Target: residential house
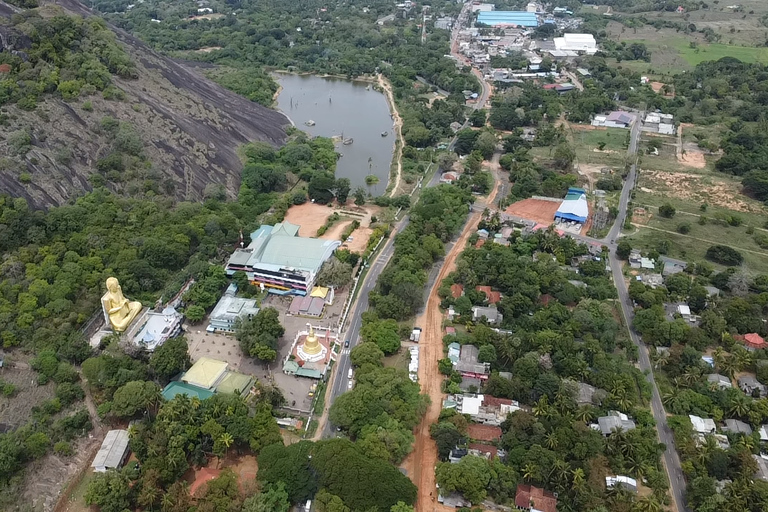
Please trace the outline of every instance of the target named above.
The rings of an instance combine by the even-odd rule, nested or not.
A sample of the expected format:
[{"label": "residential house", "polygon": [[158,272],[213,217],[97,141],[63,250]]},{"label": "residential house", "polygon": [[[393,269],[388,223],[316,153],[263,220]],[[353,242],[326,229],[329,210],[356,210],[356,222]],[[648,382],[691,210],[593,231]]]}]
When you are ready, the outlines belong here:
[{"label": "residential house", "polygon": [[468,450],[465,448],[455,448],[449,452],[449,463],[455,463],[459,462],[462,458],[468,454]]},{"label": "residential house", "polygon": [[480,390],[483,384],[484,380],[478,378],[462,376],[462,380],[459,386],[461,390],[466,392],[475,393]]},{"label": "residential house", "polygon": [[501,300],[501,296],[500,292],[492,290],[490,286],[481,286],[477,285],[475,289],[480,292],[484,293],[487,299],[488,305],[494,305]]},{"label": "residential house", "polygon": [[742,375],[737,380],[739,388],[746,394],[754,396],[758,392],[760,397],[766,396],[767,392],[766,386],[760,383],[754,376],[750,375]]},{"label": "residential house", "polygon": [[715,373],[707,375],[707,379],[708,383],[712,384],[720,389],[724,389],[731,388],[732,384],[731,380],[727,377],[720,374]]},{"label": "residential house", "polygon": [[673,303],[665,304],[665,309],[668,318],[671,322],[679,315],[685,321],[692,326],[697,326],[700,320],[700,316],[692,314],[689,305],[683,302],[678,303]]},{"label": "residential house", "polygon": [[617,476],[606,476],[606,488],[610,489],[613,488],[622,488],[637,494],[637,480],[633,478],[626,476],[619,475]]},{"label": "residential house", "polygon": [[636,269],[641,269],[641,262],[642,258],[640,250],[636,249],[632,249],[629,256],[628,261],[631,268]]},{"label": "residential house", "polygon": [[653,289],[656,289],[664,284],[662,275],[658,273],[651,273],[649,274],[643,274],[641,278],[642,282]]},{"label": "residential house", "polygon": [[711,438],[715,440],[717,447],[724,450],[728,450],[730,447],[730,443],[726,435],[721,434],[701,433],[697,433],[696,438],[696,446],[699,447],[704,446],[709,438]]},{"label": "residential house", "polygon": [[764,481],[768,481],[768,461],[764,455],[756,455],[752,454],[757,464],[758,468],[757,472],[756,472],[754,477]]},{"label": "residential house", "polygon": [[572,393],[577,404],[582,405],[595,405],[601,403],[603,399],[607,396],[607,392],[583,382],[571,380],[566,380],[565,383],[567,387]]},{"label": "residential house", "polygon": [[478,321],[482,318],[485,317],[489,324],[499,324],[503,321],[503,316],[498,310],[495,306],[491,307],[473,306],[472,309],[473,321]]},{"label": "residential house", "polygon": [[453,342],[448,345],[448,353],[447,357],[451,360],[452,364],[456,365],[459,361],[460,357],[461,346],[459,343]]},{"label": "residential house", "polygon": [[725,419],[725,425],[722,429],[723,431],[732,433],[737,434],[743,434],[748,436],[752,434],[752,430],[750,426],[744,422],[739,420],[733,419]]},{"label": "residential house", "polygon": [[456,283],[452,285],[451,285],[450,289],[452,298],[457,299],[463,296],[464,292],[463,285]]},{"label": "residential house", "polygon": [[591,123],[594,126],[599,126],[619,128],[630,128],[635,123],[636,117],[635,115],[628,112],[620,111],[614,111],[607,115],[595,115]]},{"label": "residential house", "polygon": [[515,498],[515,505],[518,510],[528,511],[549,512],[556,512],[557,506],[557,499],[553,493],[540,488],[525,484],[518,484]]},{"label": "residential house", "polygon": [[689,418],[693,426],[694,431],[698,432],[700,434],[714,434],[716,431],[716,425],[714,420],[707,418],[703,418],[693,415],[689,415]]},{"label": "residential house", "polygon": [[466,394],[453,397],[459,412],[464,415],[468,415],[472,421],[479,423],[498,426],[506,419],[508,415],[521,409],[518,402],[510,399],[498,398],[489,395],[477,394]]},{"label": "residential house", "polygon": [[762,425],[759,430],[760,440],[764,442],[768,442],[768,424],[764,425]]},{"label": "residential house", "polygon": [[706,286],[704,287],[707,292],[707,293],[710,298],[719,296],[720,292],[720,291],[717,287],[711,286]]},{"label": "residential house", "polygon": [[604,436],[608,436],[613,432],[619,430],[628,431],[636,428],[635,422],[626,415],[617,411],[610,411],[609,415],[598,418],[597,430],[600,430]]},{"label": "residential house", "polygon": [[442,173],[439,182],[445,184],[451,184],[459,179],[459,177],[458,173],[451,171],[450,171]]},{"label": "residential house", "polygon": [[453,492],[444,497],[440,492],[438,495],[437,501],[447,507],[459,509],[465,507],[471,507],[471,502],[465,499],[461,494],[457,492]]},{"label": "residential house", "polygon": [[489,231],[485,229],[478,229],[476,233],[480,239],[487,239],[490,235]]},{"label": "residential house", "polygon": [[654,270],[655,268],[655,260],[649,258],[643,257],[641,258],[640,267],[641,269],[650,270]]},{"label": "residential house", "polygon": [[479,350],[476,346],[468,344],[461,346],[459,360],[455,366],[455,370],[459,372],[463,377],[475,378],[483,380],[487,380],[490,373],[490,363],[478,363],[478,356]]},{"label": "residential house", "polygon": [[456,331],[455,327],[449,326],[448,325],[445,329],[445,334],[448,335],[454,336],[456,335]]},{"label": "residential house", "polygon": [[734,336],[734,339],[743,343],[745,348],[749,351],[753,351],[761,349],[768,347],[765,341],[759,334],[755,333],[750,333],[745,335],[740,335]]},{"label": "residential house", "polygon": [[681,260],[670,258],[666,256],[660,256],[659,259],[664,265],[662,273],[665,276],[683,272],[687,266],[686,262]]}]

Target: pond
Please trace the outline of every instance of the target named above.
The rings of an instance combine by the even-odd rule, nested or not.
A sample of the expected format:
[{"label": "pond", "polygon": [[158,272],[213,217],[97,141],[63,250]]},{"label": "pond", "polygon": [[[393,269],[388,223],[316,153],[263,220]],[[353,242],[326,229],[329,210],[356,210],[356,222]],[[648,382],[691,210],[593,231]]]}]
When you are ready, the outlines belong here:
[{"label": "pond", "polygon": [[[353,192],[360,185],[375,196],[381,195],[386,191],[395,142],[393,124],[386,96],[367,83],[308,75],[280,74],[276,77],[282,88],[277,100],[278,109],[290,118],[297,128],[313,136],[336,137],[336,151],[342,155],[337,162],[336,178],[350,178]],[[375,175],[379,180],[378,184],[366,185],[367,175]],[[342,136],[348,144],[341,142]]]}]

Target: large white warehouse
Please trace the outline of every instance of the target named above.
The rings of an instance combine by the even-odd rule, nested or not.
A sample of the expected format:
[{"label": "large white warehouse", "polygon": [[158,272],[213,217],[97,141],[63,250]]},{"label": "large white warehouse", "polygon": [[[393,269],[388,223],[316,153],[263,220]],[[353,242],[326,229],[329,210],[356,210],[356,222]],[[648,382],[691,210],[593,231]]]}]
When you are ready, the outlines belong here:
[{"label": "large white warehouse", "polygon": [[554,42],[556,50],[582,52],[591,55],[597,53],[597,44],[593,34],[570,34],[566,33],[563,37],[554,38]]}]

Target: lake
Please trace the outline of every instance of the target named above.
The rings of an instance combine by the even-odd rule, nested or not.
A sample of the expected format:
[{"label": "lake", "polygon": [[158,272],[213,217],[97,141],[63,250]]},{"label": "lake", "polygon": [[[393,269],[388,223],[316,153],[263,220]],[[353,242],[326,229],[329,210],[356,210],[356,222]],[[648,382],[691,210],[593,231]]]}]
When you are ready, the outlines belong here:
[{"label": "lake", "polygon": [[[344,155],[337,161],[336,178],[350,178],[352,191],[360,185],[375,196],[381,195],[386,191],[396,138],[386,96],[367,83],[309,75],[277,74],[277,79],[282,88],[277,100],[278,109],[290,118],[297,128],[313,136],[353,138],[353,143],[348,145],[337,142],[336,151]],[[371,173],[380,179],[378,184],[367,186],[364,178]],[[306,121],[314,121],[314,126],[306,126]],[[389,136],[382,138],[381,133],[387,131]]]}]

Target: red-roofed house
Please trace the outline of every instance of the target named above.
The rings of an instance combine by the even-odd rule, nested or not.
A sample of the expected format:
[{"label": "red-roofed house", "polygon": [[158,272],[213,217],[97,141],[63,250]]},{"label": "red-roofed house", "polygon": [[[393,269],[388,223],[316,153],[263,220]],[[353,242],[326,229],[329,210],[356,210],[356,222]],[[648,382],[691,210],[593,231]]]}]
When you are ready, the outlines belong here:
[{"label": "red-roofed house", "polygon": [[558,84],[546,84],[542,86],[542,89],[547,90],[555,90]]},{"label": "red-roofed house", "polygon": [[454,299],[458,299],[460,297],[464,294],[464,290],[462,285],[457,283],[452,285],[451,286],[450,291],[451,289],[451,295]]},{"label": "red-roofed house", "polygon": [[475,245],[475,248],[478,249],[482,247],[485,244],[486,240],[482,239],[478,239],[478,240]]},{"label": "red-roofed house", "polygon": [[745,335],[735,336],[735,339],[743,342],[744,345],[747,350],[752,351],[768,347],[768,345],[762,337],[756,333],[750,333]]},{"label": "red-roofed house", "polygon": [[553,493],[533,486],[521,484],[517,488],[515,499],[515,504],[518,509],[529,511],[535,510],[543,512],[556,512],[557,500]]},{"label": "red-roofed house", "polygon": [[498,454],[498,449],[491,445],[475,443],[470,443],[468,446],[468,450],[469,454],[485,457],[487,459],[492,459],[497,458]]},{"label": "red-roofed house", "polygon": [[476,286],[476,290],[482,292],[486,295],[489,305],[493,305],[499,302],[501,298],[501,294],[497,291],[493,291],[490,286]]},{"label": "red-roofed house", "polygon": [[502,433],[501,428],[496,426],[475,424],[470,424],[467,429],[467,434],[470,439],[478,441],[484,441],[488,442],[500,440]]},{"label": "red-roofed house", "polygon": [[548,294],[544,294],[540,296],[539,301],[543,306],[547,306],[554,298],[550,295]]}]

